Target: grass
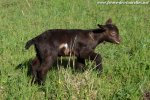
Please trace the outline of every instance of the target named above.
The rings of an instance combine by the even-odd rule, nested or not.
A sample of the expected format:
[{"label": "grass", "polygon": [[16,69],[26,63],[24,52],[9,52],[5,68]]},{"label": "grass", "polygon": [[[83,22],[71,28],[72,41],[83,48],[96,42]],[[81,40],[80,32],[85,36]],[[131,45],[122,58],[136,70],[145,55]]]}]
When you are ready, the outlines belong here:
[{"label": "grass", "polygon": [[[77,1],[64,0],[66,1],[58,0],[0,0],[0,45],[0,100],[43,100],[47,99],[52,100],[59,100],[57,99],[66,100],[134,100],[138,100],[143,98],[146,93],[150,92],[150,25],[150,21],[149,17],[150,13],[150,9],[149,5],[98,5],[96,0],[75,0]],[[31,78],[27,76],[27,64],[29,60],[35,57],[35,54],[33,46],[29,51],[24,50],[25,43],[30,39],[36,36],[42,32],[48,29],[61,28],[80,28],[85,29],[96,28],[98,23],[103,25],[108,18],[112,18],[113,21],[119,28],[122,41],[120,45],[116,45],[108,43],[99,45],[95,50],[102,55],[103,59],[103,68],[104,66],[103,74],[99,77],[97,77],[97,72],[92,70],[94,65],[87,61],[87,70],[83,72],[74,71],[74,69],[70,67],[64,68],[61,64],[59,69],[53,69],[49,71],[47,79],[45,86],[30,85]],[[16,70],[15,67],[22,63],[22,68]]]}]

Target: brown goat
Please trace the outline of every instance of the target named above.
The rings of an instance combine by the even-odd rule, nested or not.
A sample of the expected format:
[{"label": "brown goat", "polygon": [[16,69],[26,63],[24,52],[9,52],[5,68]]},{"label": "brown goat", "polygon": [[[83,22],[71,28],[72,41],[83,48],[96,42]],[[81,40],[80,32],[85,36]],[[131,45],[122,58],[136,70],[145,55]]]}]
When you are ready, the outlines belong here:
[{"label": "brown goat", "polygon": [[94,50],[98,44],[99,44],[105,41],[117,44],[121,43],[120,42],[119,31],[116,25],[112,24],[112,20],[110,19],[108,19],[105,24],[106,25],[98,25],[99,28],[95,29],[84,30],[78,29],[54,29],[46,31],[38,36],[32,39],[27,42],[25,48],[27,49],[32,45],[34,44],[36,53],[36,57],[33,61],[32,66],[33,77],[35,78],[35,82],[39,82],[37,83],[40,84],[44,83],[45,79],[46,79],[46,75],[48,71],[55,61],[59,56],[76,56],[77,58],[78,65],[85,65],[85,59],[89,59],[96,62],[96,69],[100,71],[102,71],[102,58],[100,54],[94,52]]}]

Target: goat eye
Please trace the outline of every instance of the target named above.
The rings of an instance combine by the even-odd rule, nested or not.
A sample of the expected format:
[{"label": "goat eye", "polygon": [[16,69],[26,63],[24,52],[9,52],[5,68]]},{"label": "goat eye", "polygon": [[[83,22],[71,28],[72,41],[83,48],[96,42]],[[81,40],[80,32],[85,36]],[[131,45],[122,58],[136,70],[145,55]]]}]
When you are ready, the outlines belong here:
[{"label": "goat eye", "polygon": [[114,36],[116,35],[116,32],[112,32],[111,35]]}]

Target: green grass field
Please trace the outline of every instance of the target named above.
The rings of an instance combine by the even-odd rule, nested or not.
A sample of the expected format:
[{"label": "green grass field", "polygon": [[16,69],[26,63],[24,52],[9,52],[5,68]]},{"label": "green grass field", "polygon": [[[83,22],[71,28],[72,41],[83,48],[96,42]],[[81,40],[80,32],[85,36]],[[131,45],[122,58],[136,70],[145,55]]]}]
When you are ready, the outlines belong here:
[{"label": "green grass field", "polygon": [[[98,5],[97,2],[103,0],[76,0],[72,1],[68,0],[63,1],[61,0],[0,0],[0,100],[69,100],[137,100],[141,100],[145,97],[146,93],[150,95],[150,4],[146,5]],[[28,65],[29,59],[33,59],[35,56],[34,47],[30,48],[27,52],[24,48],[26,42],[30,39],[36,36],[46,30],[50,29],[61,28],[74,29],[78,28],[85,29],[96,28],[98,23],[103,25],[108,18],[112,18],[113,22],[118,26],[122,40],[121,44],[117,45],[108,43],[104,44],[100,44],[95,50],[102,55],[103,59],[103,72],[101,76],[97,78],[97,72],[93,70],[94,64],[87,61],[86,66],[87,68],[85,72],[79,72],[70,67],[64,68],[63,65],[58,65],[55,67],[61,66],[61,67],[50,70],[48,74],[45,86],[30,85],[31,78],[27,76]],[[21,68],[17,69],[15,67],[22,63]]]}]

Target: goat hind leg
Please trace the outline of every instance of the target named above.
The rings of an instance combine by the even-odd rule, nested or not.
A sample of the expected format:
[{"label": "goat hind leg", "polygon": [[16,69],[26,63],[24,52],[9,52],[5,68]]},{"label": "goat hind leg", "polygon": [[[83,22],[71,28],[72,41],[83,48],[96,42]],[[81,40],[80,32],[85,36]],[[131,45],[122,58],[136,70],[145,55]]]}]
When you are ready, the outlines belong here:
[{"label": "goat hind leg", "polygon": [[47,57],[46,58],[44,61],[45,62],[42,62],[40,67],[39,68],[37,72],[37,81],[39,85],[45,84],[44,83],[46,79],[46,76],[48,71],[54,62],[56,58],[56,56],[52,55],[51,55]]},{"label": "goat hind leg", "polygon": [[31,64],[31,71],[32,77],[31,84],[33,83],[37,83],[36,82],[35,80],[37,79],[37,70],[40,66],[40,61],[38,57],[35,57]]}]

